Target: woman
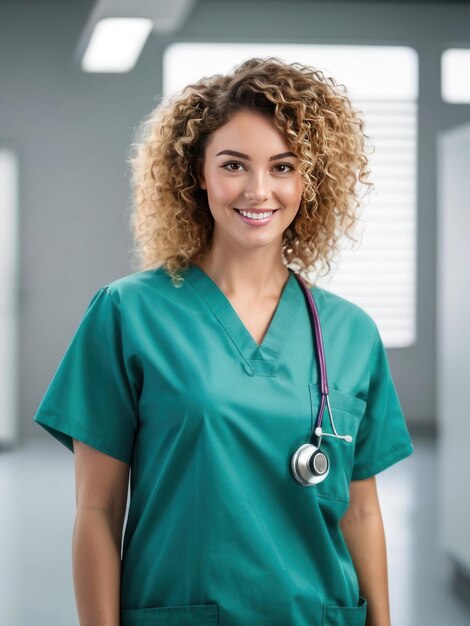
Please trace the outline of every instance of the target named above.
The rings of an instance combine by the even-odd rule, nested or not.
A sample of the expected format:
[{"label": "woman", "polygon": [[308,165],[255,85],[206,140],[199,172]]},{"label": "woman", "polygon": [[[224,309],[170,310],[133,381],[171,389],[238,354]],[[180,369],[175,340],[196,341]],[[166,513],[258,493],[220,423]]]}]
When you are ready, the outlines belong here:
[{"label": "woman", "polygon": [[[374,475],[413,452],[377,326],[362,309],[326,290],[300,281],[310,270],[327,268],[342,235],[351,236],[359,208],[358,183],[368,184],[362,122],[336,83],[311,68],[274,59],[250,59],[229,75],[202,79],[146,118],[132,159],[135,206],[132,223],[141,261],[140,271],[103,286],[94,295],[34,419],[75,453],[77,506],[73,543],[74,584],[81,626],[219,624],[223,626],[335,624],[386,626],[390,624],[384,535]],[[322,403],[323,378],[319,344],[310,321],[309,292],[319,315],[330,388],[322,432],[314,430]],[[121,562],[121,542],[130,467],[131,491]],[[313,460],[302,468],[298,450],[306,445]]]}]

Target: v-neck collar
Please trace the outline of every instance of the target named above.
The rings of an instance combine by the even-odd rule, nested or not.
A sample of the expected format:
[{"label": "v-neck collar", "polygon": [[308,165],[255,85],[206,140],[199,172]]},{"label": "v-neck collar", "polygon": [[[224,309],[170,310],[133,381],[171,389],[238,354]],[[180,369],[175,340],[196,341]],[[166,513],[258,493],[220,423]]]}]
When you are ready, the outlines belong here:
[{"label": "v-neck collar", "polygon": [[198,265],[190,264],[187,270],[185,278],[192,287],[198,292],[229,336],[237,349],[254,372],[263,375],[274,375],[279,367],[279,360],[282,346],[288,337],[290,329],[301,306],[306,306],[305,299],[292,270],[289,269],[289,276],[283,288],[276,309],[260,346],[255,340],[242,321],[228,298],[216,283]]}]

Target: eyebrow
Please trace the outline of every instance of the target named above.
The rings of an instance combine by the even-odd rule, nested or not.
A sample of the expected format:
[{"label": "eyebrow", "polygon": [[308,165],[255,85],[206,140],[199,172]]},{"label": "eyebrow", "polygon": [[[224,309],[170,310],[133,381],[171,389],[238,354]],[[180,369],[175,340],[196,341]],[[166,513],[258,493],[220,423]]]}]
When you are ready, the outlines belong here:
[{"label": "eyebrow", "polygon": [[[249,156],[243,153],[237,151],[231,150],[224,150],[220,152],[215,156],[228,155],[233,156],[247,160],[251,160]],[[271,156],[269,160],[272,161],[288,157],[292,157],[297,158],[297,156],[292,152],[285,152]]]}]

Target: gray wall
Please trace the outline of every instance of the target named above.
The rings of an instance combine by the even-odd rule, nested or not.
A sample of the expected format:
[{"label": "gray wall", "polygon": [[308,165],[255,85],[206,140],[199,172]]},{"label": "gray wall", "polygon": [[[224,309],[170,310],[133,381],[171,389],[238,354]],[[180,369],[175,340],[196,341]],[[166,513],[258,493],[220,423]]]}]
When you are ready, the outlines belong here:
[{"label": "gray wall", "polygon": [[20,162],[20,260],[19,313],[20,339],[19,404],[21,436],[39,436],[40,429],[30,420],[94,291],[108,282],[137,269],[131,263],[131,237],[127,226],[130,203],[129,179],[125,161],[135,125],[155,104],[161,89],[161,52],[172,41],[262,41],[330,43],[399,44],[414,46],[420,55],[418,210],[417,343],[411,348],[389,351],[390,363],[405,413],[411,424],[434,423],[435,411],[436,175],[436,133],[470,119],[470,105],[447,105],[440,100],[440,52],[448,46],[469,46],[470,7],[433,4],[280,2],[276,0],[227,2],[202,0],[177,38],[151,36],[135,70],[125,75],[88,75],[81,72],[72,57],[92,2],[0,2],[0,145],[16,149]]}]

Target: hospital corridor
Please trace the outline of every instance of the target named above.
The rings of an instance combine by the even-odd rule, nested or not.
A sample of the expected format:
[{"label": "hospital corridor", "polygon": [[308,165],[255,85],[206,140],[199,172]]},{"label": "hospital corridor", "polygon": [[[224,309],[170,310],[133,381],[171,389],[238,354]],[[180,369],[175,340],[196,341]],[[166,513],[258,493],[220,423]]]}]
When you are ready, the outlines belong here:
[{"label": "hospital corridor", "polygon": [[[470,0],[0,0],[0,626],[96,626],[107,611],[107,626],[366,626],[469,626],[470,622],[470,389],[467,356],[470,352],[470,193]],[[100,512],[106,540],[87,552],[87,523],[100,518],[76,515],[78,510]]]}]

